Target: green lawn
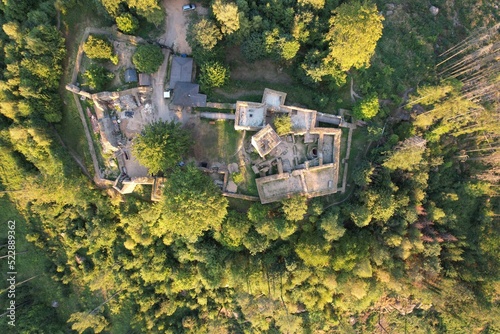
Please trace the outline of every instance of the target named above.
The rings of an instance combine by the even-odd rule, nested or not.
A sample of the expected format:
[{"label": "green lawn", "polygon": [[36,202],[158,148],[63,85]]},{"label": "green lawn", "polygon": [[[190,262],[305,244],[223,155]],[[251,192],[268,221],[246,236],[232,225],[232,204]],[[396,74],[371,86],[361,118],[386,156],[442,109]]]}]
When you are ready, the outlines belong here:
[{"label": "green lawn", "polygon": [[[293,84],[289,84],[273,83],[257,81],[251,81],[231,80],[228,84],[220,89],[222,93],[212,92],[208,94],[208,100],[214,102],[228,102],[233,103],[237,100],[245,100],[257,102],[261,102],[264,88],[269,88],[287,93],[285,104],[292,105],[299,105],[310,109],[314,109],[325,113],[336,114],[338,107],[346,108],[351,106],[350,101],[347,97],[349,96],[347,84],[337,92],[331,93],[327,96],[322,94],[314,89],[297,83]],[[328,101],[326,104],[319,101],[319,97],[326,97]],[[245,91],[253,92],[245,95]],[[257,95],[256,91],[263,91]],[[230,96],[238,96],[237,98]]]},{"label": "green lawn", "polygon": [[195,144],[193,145],[192,156],[197,162],[218,162],[225,163],[238,162],[237,151],[240,140],[242,136],[242,132],[234,130],[234,121],[212,121],[201,119],[199,124],[190,129],[192,133]]},{"label": "green lawn", "polygon": [[71,148],[74,152],[85,160],[87,167],[93,169],[87,141],[84,132],[84,130],[72,93],[66,91],[64,95],[65,101],[65,107],[62,116],[62,121],[55,126],[57,131],[67,146]]}]

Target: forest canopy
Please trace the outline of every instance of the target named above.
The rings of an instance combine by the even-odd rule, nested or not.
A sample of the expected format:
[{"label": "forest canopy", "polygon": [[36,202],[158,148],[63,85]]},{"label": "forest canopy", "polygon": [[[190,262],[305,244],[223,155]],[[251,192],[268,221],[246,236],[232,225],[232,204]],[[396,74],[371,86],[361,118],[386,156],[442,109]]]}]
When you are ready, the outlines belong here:
[{"label": "forest canopy", "polygon": [[[240,87],[247,94],[264,83],[229,79],[229,73],[241,73],[238,64],[266,64],[283,70],[275,75],[288,80],[268,86],[287,91],[289,100],[298,105],[316,103],[326,114],[343,109],[345,121],[362,118],[349,137],[342,128],[342,147],[351,136],[352,153],[345,160],[347,183],[344,194],[312,198],[299,196],[268,204],[226,197],[208,171],[188,162],[194,143],[180,123],[152,123],[133,142],[134,154],[151,173],[162,175],[161,200],[150,201],[151,185],[139,185],[133,194],[124,195],[86,175],[85,134],[74,104],[93,105],[64,92],[66,76],[75,60],[74,43],[91,21],[111,25],[123,19],[124,29],[163,25],[165,13],[158,0],[95,0],[86,2],[22,0],[1,2],[0,74],[0,216],[3,223],[15,219],[17,252],[16,328],[19,332],[214,333],[320,333],[343,332],[487,333],[500,331],[500,277],[498,121],[498,12],[491,2],[464,1],[439,5],[439,15],[433,16],[426,4],[408,1],[391,5],[366,1],[211,1],[208,16],[189,15],[189,43],[210,97],[238,96]],[[91,36],[86,54],[107,61],[116,56],[107,38]],[[88,66],[83,79],[96,88],[111,78],[103,68]],[[158,47],[161,56],[142,69],[154,72],[165,58]],[[7,224],[0,224],[0,245],[8,245]],[[274,125],[289,133],[290,119],[281,119]],[[2,320],[0,332],[9,332],[12,328]],[[231,178],[242,179],[246,171],[242,170]],[[2,261],[1,270],[8,272],[8,261]],[[0,305],[6,310],[9,300],[3,298]],[[241,56],[228,64],[226,54],[236,57]]]}]

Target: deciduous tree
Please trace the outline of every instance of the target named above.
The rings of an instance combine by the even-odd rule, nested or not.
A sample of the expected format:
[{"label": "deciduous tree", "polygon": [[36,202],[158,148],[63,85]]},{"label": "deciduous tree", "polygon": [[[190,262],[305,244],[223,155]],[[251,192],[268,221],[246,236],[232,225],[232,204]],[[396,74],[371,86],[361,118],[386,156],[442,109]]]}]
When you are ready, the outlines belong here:
[{"label": "deciduous tree", "polygon": [[136,9],[137,13],[145,18],[149,22],[153,23],[157,27],[163,23],[165,18],[165,12],[159,3],[159,0],[130,0],[126,2],[132,8]]},{"label": "deciduous tree", "polygon": [[286,219],[294,222],[302,220],[307,212],[307,198],[303,196],[295,196],[288,199],[282,201],[283,205],[282,208]]},{"label": "deciduous tree", "polygon": [[218,87],[221,87],[225,85],[229,79],[229,69],[217,61],[213,61],[202,64],[200,70],[200,78],[199,80],[203,88],[207,90]]},{"label": "deciduous tree", "polygon": [[220,229],[214,233],[214,238],[227,248],[237,250],[241,248],[243,241],[251,226],[251,222],[243,215],[235,211],[229,211],[227,216],[222,223]]},{"label": "deciduous tree", "polygon": [[321,229],[323,229],[325,233],[324,234],[325,239],[330,242],[335,241],[341,238],[345,233],[347,229],[343,226],[343,222],[339,220],[340,211],[337,206],[335,207],[326,214],[321,218],[320,223]]},{"label": "deciduous tree", "polygon": [[367,1],[353,0],[355,1],[346,2],[339,6],[330,20],[330,29],[327,35],[327,39],[329,43],[329,53],[327,59],[338,64],[344,72],[352,68],[358,69],[369,66],[371,56],[374,54],[376,45],[382,34],[383,24],[382,26],[383,17],[378,11],[376,5]]},{"label": "deciduous tree", "polygon": [[346,74],[336,62],[330,61],[327,59],[325,53],[315,49],[308,52],[303,62],[300,66],[304,73],[304,81],[310,84],[310,83],[317,84],[325,80],[330,80],[334,82],[336,86],[343,86],[346,82]]},{"label": "deciduous tree", "polygon": [[300,43],[291,36],[287,34],[282,33],[279,28],[274,28],[274,29],[265,33],[264,41],[266,52],[270,55],[277,60],[283,59],[281,60],[289,61],[295,57],[300,47]]},{"label": "deciduous tree", "polygon": [[148,168],[150,173],[154,174],[165,171],[175,166],[181,161],[183,156],[187,151],[191,144],[191,139],[189,133],[180,127],[180,124],[172,121],[167,123],[161,122],[153,123],[145,127],[141,134],[134,139],[132,149],[133,154],[141,164]]},{"label": "deciduous tree", "polygon": [[328,252],[332,246],[318,233],[303,233],[298,242],[295,248],[296,254],[303,260],[306,265],[314,267],[325,267],[328,265],[330,258]]},{"label": "deciduous tree", "polygon": [[86,80],[86,84],[93,90],[98,91],[102,91],[106,86],[114,78],[114,74],[105,69],[103,66],[94,65],[84,72],[83,76]]},{"label": "deciduous tree", "polygon": [[188,165],[183,168],[176,168],[174,172],[169,176],[165,184],[162,222],[165,224],[168,230],[179,236],[188,242],[193,243],[206,231],[212,229],[220,229],[220,225],[227,213],[228,200],[222,196],[220,190],[215,184],[211,178],[192,165]]},{"label": "deciduous tree", "polygon": [[224,35],[229,35],[237,31],[240,27],[240,17],[238,11],[238,6],[234,3],[227,3],[220,0],[216,0],[212,5],[212,10],[214,15],[221,26],[221,30]]},{"label": "deciduous tree", "polygon": [[393,151],[389,155],[387,159],[383,164],[386,168],[391,170],[402,169],[400,170],[410,171],[417,167],[422,160],[425,149],[425,141],[421,138],[417,137],[413,137],[406,140],[402,143]]},{"label": "deciduous tree", "polygon": [[162,52],[160,47],[155,45],[142,45],[137,48],[134,54],[132,60],[137,69],[141,72],[146,73],[152,73],[156,72],[163,62],[164,56]]},{"label": "deciduous tree", "polygon": [[136,32],[139,27],[139,22],[137,18],[131,14],[129,13],[124,13],[126,14],[122,14],[116,18],[116,23],[119,30],[126,34],[130,34],[131,35]]},{"label": "deciduous tree", "polygon": [[276,129],[276,132],[281,136],[290,133],[292,130],[292,124],[290,115],[286,114],[283,115],[274,117],[274,125]]},{"label": "deciduous tree", "polygon": [[354,106],[353,111],[353,116],[358,119],[369,120],[377,115],[379,108],[379,102],[377,94],[371,94],[366,97]]},{"label": "deciduous tree", "polygon": [[298,4],[299,3],[305,6],[310,6],[317,10],[321,9],[323,8],[325,4],[325,0],[298,0]]},{"label": "deciduous tree", "polygon": [[96,333],[100,333],[108,326],[108,322],[104,316],[96,314],[90,314],[86,312],[76,312],[78,313],[73,313],[70,317],[68,321],[69,322],[73,323],[72,329],[76,331],[80,334],[84,333],[88,329],[92,329]]},{"label": "deciduous tree", "polygon": [[90,35],[87,40],[83,45],[83,49],[88,58],[94,59],[109,60],[116,65],[118,62],[118,57],[114,53],[112,44],[108,41],[98,37]]},{"label": "deciduous tree", "polygon": [[196,22],[192,22],[189,26],[187,37],[188,42],[192,48],[200,47],[204,51],[209,51],[213,49],[216,45],[218,41],[222,38],[221,32],[214,22],[205,18],[203,18]]}]

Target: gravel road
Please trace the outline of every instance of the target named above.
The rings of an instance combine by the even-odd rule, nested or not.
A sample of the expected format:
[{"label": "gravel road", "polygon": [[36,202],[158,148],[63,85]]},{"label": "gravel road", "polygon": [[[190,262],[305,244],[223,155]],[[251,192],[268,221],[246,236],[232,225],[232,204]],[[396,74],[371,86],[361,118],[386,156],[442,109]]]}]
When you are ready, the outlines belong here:
[{"label": "gravel road", "polygon": [[166,23],[166,33],[161,37],[167,46],[171,46],[175,52],[182,53],[191,54],[191,49],[186,40],[187,26],[188,22],[187,18],[191,13],[182,11],[182,6],[190,2],[186,0],[164,0],[163,3],[167,14]]}]

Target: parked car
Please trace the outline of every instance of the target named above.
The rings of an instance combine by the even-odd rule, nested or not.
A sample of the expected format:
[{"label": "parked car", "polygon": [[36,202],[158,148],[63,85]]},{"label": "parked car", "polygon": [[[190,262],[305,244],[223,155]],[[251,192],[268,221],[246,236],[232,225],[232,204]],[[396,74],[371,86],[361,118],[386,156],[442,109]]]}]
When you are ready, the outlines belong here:
[{"label": "parked car", "polygon": [[184,5],[182,8],[183,11],[189,11],[197,9],[195,8],[197,7],[193,4],[186,4],[188,5]]}]

